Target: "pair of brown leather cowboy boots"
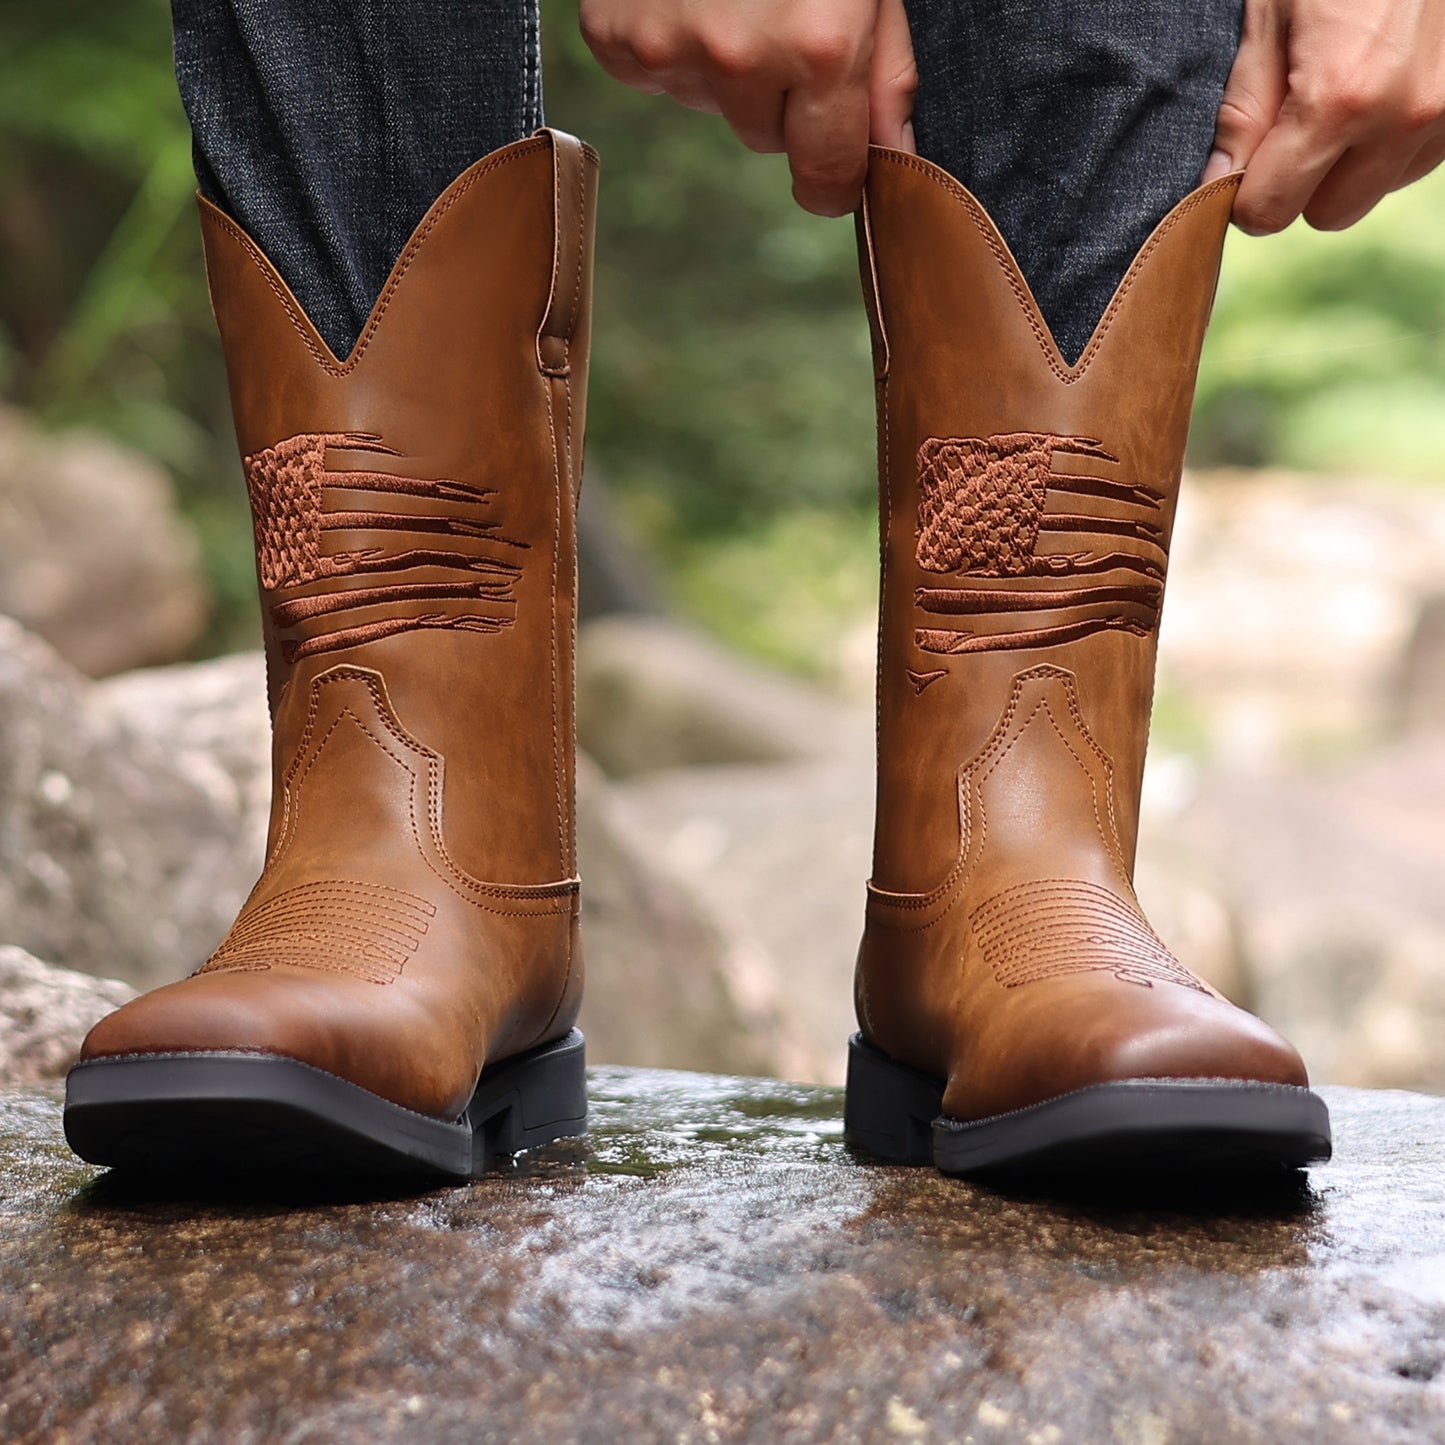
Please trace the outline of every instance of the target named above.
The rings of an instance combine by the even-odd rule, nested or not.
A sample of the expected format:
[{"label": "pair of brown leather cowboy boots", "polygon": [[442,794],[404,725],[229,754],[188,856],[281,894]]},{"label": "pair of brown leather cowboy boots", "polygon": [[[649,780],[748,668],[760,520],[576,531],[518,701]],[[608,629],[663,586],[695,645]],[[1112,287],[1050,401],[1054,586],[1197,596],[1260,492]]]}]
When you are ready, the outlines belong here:
[{"label": "pair of brown leather cowboy boots", "polygon": [[[402,255],[350,357],[333,356],[264,255],[229,219],[202,203],[206,255],[253,512],[274,725],[274,798],[266,868],[228,937],[196,974],[128,1004],[95,1027],[67,1084],[66,1135],[85,1159],[128,1168],[477,1175],[510,1153],[584,1130],[586,1114],[574,822],[575,523],[585,415],[596,156],[573,138],[548,130],[479,161],[438,198]],[[851,1043],[845,1129],[859,1150],[956,1172],[1265,1163],[1290,1167],[1329,1156],[1329,1119],[1290,1046],[1187,972],[1144,921],[1130,883],[1167,552],[1193,386],[1235,180],[1208,185],[1174,208],[1139,256],[1077,365],[1064,363],[1008,251],[979,205],[944,173],[912,156],[877,150],[858,227],[879,392],[883,569],[876,854],[856,983],[861,1031]]]}]

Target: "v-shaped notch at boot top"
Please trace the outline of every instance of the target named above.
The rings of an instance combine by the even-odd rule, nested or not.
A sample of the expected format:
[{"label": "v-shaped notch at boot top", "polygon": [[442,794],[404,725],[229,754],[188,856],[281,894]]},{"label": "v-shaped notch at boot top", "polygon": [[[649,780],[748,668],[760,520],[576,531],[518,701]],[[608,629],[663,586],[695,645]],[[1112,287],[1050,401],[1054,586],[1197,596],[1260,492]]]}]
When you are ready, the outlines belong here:
[{"label": "v-shaped notch at boot top", "polygon": [[[982,244],[1013,296],[1018,318],[1030,331],[1047,366],[1066,385],[1080,380],[1095,362],[1157,253],[1172,239],[1182,235],[1189,216],[1202,212],[1205,218],[1199,242],[1217,254],[1225,223],[1244,173],[1235,172],[1201,186],[1183,198],[1160,220],[1129,266],[1076,362],[1067,362],[1023,272],[1002,233],[982,203],[946,170],[916,155],[876,146],[870,148],[870,164],[861,217],[864,258],[871,275],[865,275],[865,295],[874,325],[875,352],[880,356],[880,374],[886,374],[890,345],[886,302],[879,276],[880,221],[903,186],[944,198],[958,225]],[[903,239],[905,245],[920,246],[924,239],[915,232]],[[950,253],[956,258],[960,250],[956,236]],[[917,227],[918,216],[910,214],[907,225]]]},{"label": "v-shaped notch at boot top", "polygon": [[[228,214],[198,192],[197,198],[210,272],[214,278],[217,253],[234,247],[244,254],[260,274],[279,309],[318,366],[337,377],[353,372],[366,354],[398,296],[420,252],[458,206],[487,206],[484,181],[508,167],[544,153],[554,160],[555,183],[551,189],[558,219],[552,266],[553,283],[546,313],[539,321],[539,363],[547,370],[540,348],[544,335],[562,335],[562,329],[577,322],[577,288],[568,282],[577,273],[562,253],[572,249],[574,238],[562,234],[562,214],[574,209],[571,191],[581,188],[581,177],[570,178],[562,174],[569,168],[598,166],[598,155],[591,147],[562,132],[546,129],[485,155],[462,172],[429,207],[395,261],[355,343],[344,360],[337,357],[290,288],[257,242]],[[214,285],[211,302],[224,329]],[[548,323],[556,319],[559,330],[548,331]],[[507,218],[499,212],[495,224],[504,225]]]}]

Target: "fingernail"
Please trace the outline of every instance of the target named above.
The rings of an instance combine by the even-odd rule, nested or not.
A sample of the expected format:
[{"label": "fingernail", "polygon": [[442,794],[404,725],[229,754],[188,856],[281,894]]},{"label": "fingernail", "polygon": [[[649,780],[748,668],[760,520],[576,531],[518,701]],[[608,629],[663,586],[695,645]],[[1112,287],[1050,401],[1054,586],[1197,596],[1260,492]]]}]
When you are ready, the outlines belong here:
[{"label": "fingernail", "polygon": [[1212,151],[1202,175],[1202,183],[1207,183],[1230,173],[1233,168],[1232,157],[1221,149],[1217,148]]}]

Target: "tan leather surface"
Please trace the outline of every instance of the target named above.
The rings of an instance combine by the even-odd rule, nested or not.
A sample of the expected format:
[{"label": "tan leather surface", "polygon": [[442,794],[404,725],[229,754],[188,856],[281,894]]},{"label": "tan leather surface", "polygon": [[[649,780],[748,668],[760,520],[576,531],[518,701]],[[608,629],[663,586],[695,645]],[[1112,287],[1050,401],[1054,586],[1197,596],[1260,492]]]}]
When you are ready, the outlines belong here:
[{"label": "tan leather surface", "polygon": [[878,383],[883,548],[875,860],[857,976],[858,1015],[866,1037],[894,1057],[946,1079],[945,1110],[959,1119],[983,1118],[1094,1083],[1139,1077],[1220,1077],[1304,1084],[1303,1064],[1287,1042],[1196,980],[1151,931],[1133,894],[1132,877],[1164,576],[1196,374],[1237,177],[1217,181],[1180,202],[1145,245],[1076,366],[1065,364],[1006,246],[979,204],[947,174],[911,155],[874,149],[858,233]]},{"label": "tan leather surface", "polygon": [[227,357],[236,427],[255,519],[274,729],[274,796],[267,867],[229,936],[198,974],[130,1003],[92,1030],[83,1055],[243,1048],[297,1057],[422,1113],[453,1118],[466,1103],[483,1063],[563,1035],[574,1023],[582,985],[574,831],[575,514],[583,444],[596,157],[571,136],[544,131],[478,161],[436,200],[399,260],[351,356],[333,357],[265,257],[227,216],[201,202],[211,294]]}]

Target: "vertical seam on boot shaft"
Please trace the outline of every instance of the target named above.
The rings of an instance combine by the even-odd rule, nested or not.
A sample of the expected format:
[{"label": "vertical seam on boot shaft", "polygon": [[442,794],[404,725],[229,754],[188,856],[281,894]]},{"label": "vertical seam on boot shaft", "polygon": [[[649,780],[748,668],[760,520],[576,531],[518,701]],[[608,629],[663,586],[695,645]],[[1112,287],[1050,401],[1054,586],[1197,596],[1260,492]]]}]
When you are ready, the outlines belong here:
[{"label": "vertical seam on boot shaft", "polygon": [[560,335],[563,346],[563,360],[560,366],[553,366],[543,357],[542,340],[553,336],[549,328],[558,299],[558,293],[562,272],[562,183],[565,151],[554,140],[552,154],[553,252],[547,299],[536,337],[537,358],[540,372],[550,377],[565,376],[570,368],[570,344],[568,335]]},{"label": "vertical seam on boot shaft", "polygon": [[[536,336],[536,357],[539,370],[548,376],[565,376],[571,368],[570,345],[580,321],[583,308],[583,284],[586,254],[587,166],[597,167],[598,161],[595,152],[574,137],[567,136],[560,146],[554,142],[553,162],[553,200],[554,218],[552,267],[547,301]],[[559,308],[559,292],[563,281],[562,186],[565,149],[577,146],[577,232],[574,243],[576,270],[565,304]],[[561,365],[550,364],[543,356],[543,339],[559,340],[564,346],[564,359]],[[551,329],[555,313],[561,310],[561,327],[556,330]]]},{"label": "vertical seam on boot shaft", "polygon": [[563,837],[562,862],[563,872],[570,874],[576,871],[575,815],[576,775],[575,681],[577,614],[579,603],[577,595],[577,510],[578,504],[576,468],[573,447],[575,424],[570,376],[565,383],[568,448],[568,485],[565,505],[572,507],[570,589],[571,604],[569,610],[569,671],[573,684],[568,691],[571,701],[570,720],[560,762],[564,777],[569,775],[568,760],[565,754],[569,743],[572,752],[569,795],[566,801],[568,810],[562,821]]},{"label": "vertical seam on boot shaft", "polygon": [[[575,246],[576,254],[576,273],[574,281],[574,315],[571,322],[569,342],[580,322],[583,305],[584,256],[586,236],[586,155],[577,168],[578,198],[577,206],[578,230]],[[569,453],[571,445],[569,434]]]},{"label": "vertical seam on boot shaft", "polygon": [[[880,564],[879,627],[875,666],[875,775],[881,784],[885,672],[884,651],[887,626],[887,605],[888,557],[891,541],[892,504],[891,483],[891,430],[888,380],[886,376],[876,381],[876,408],[880,433],[880,474],[883,498],[883,505],[880,520]],[[878,862],[875,847],[874,872]]]},{"label": "vertical seam on boot shaft", "polygon": [[566,820],[563,805],[560,712],[559,642],[557,608],[562,522],[567,466],[565,435],[559,442],[555,383],[560,382],[565,390],[569,385],[570,349],[563,337],[565,363],[561,368],[548,365],[542,354],[542,343],[557,303],[564,241],[562,184],[565,152],[560,144],[552,143],[552,198],[553,216],[552,257],[548,296],[535,341],[536,357],[546,392],[548,430],[553,462],[554,517],[548,622],[552,724],[551,737],[556,836],[560,871],[568,871],[565,853]]},{"label": "vertical seam on boot shaft", "polygon": [[[572,473],[571,440],[573,416],[571,376],[548,378],[548,426],[553,432],[554,472],[565,471],[565,477],[559,476],[557,489],[556,536],[554,543],[551,628],[552,648],[554,769],[562,872],[571,874],[576,872],[575,800],[576,793],[575,685],[571,693],[574,724],[569,733],[573,753],[569,807],[564,808],[563,781],[568,769],[561,724],[561,698],[560,653],[556,612],[557,583],[560,567],[562,507],[573,506],[573,581],[570,623],[572,642],[570,667],[575,670],[577,602],[576,591],[576,507]],[[568,996],[574,972],[577,928],[569,925],[565,967],[555,1004],[532,1045],[546,1040]],[[567,447],[565,456],[555,443],[551,382],[560,381],[567,404]]]},{"label": "vertical seam on boot shaft", "polygon": [[[555,603],[557,580],[560,575],[560,544],[563,506],[570,508],[572,541],[569,625],[571,644],[568,668],[575,674],[575,645],[578,603],[576,581],[577,517],[580,483],[580,460],[577,449],[577,419],[574,408],[569,348],[568,373],[561,378],[565,403],[565,454],[556,458],[562,474],[558,497],[557,538],[553,564],[554,612],[553,631],[554,677],[560,666],[560,648],[556,630]],[[576,871],[575,810],[575,684],[570,690],[573,725],[562,738],[562,678],[556,675],[554,699],[554,749],[556,757],[559,822],[559,844],[562,872],[570,874]],[[587,154],[584,146],[576,172],[576,231],[573,241],[576,263],[569,334],[574,337],[586,304],[583,292],[588,229]],[[568,759],[564,754],[569,744],[573,754],[569,789],[563,786],[569,775]]]},{"label": "vertical seam on boot shaft", "polygon": [[892,357],[883,314],[876,252],[873,240],[869,198],[866,191],[857,212],[861,257],[866,264],[864,304],[873,345],[875,383],[880,383],[887,378]]},{"label": "vertical seam on boot shaft", "polygon": [[[583,289],[587,226],[587,188],[585,166],[578,165],[577,170],[578,195],[577,200],[577,233],[575,245],[577,266],[574,291],[576,311],[572,324],[572,336],[580,324],[584,304]],[[575,511],[579,501],[580,478],[575,446],[571,387],[569,374],[567,394],[568,421],[567,434],[568,468],[570,489],[569,500]]]},{"label": "vertical seam on boot shaft", "polygon": [[568,385],[566,377],[550,377],[547,382],[547,402],[548,424],[554,459],[554,526],[550,597],[549,637],[551,666],[553,774],[558,833],[559,865],[563,872],[567,871],[564,842],[566,822],[563,812],[561,766],[559,653],[557,612],[563,494],[566,485],[563,475],[565,464],[563,450],[558,443],[553,395],[553,381],[560,381],[565,390]]},{"label": "vertical seam on boot shaft", "polygon": [[316,362],[331,375],[339,378],[348,375],[358,366],[417,253],[439,223],[479,180],[513,161],[549,148],[550,141],[524,142],[500,156],[480,162],[457,179],[426,216],[396,262],[358,340],[345,361],[339,361],[306,330],[313,324],[274,272],[263,252],[235,221],[218,208],[206,203],[205,214],[237,241],[283,307],[295,331]]},{"label": "vertical seam on boot shaft", "polygon": [[[909,155],[881,149],[872,155],[875,162],[886,162],[915,171],[938,184],[954,196],[1000,266],[1051,371],[1066,385],[1074,385],[1084,377],[1100,349],[1148,259],[1186,216],[1224,190],[1236,190],[1241,179],[1236,175],[1222,177],[1181,200],[1164,218],[1135,257],[1077,362],[1071,367],[1064,362],[1015,261],[981,204],[957,180]],[[880,298],[880,327],[884,326]]]}]

